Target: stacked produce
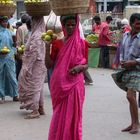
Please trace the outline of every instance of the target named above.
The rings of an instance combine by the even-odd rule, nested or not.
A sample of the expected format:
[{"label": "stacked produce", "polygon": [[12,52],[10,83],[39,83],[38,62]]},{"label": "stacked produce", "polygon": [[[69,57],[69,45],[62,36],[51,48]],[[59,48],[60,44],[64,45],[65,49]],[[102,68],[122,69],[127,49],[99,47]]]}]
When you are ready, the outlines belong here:
[{"label": "stacked produce", "polygon": [[6,54],[10,53],[10,50],[6,47],[8,46],[4,46],[1,50],[0,48],[0,53],[2,54]]},{"label": "stacked produce", "polygon": [[43,41],[49,41],[57,39],[57,35],[55,34],[54,33],[52,30],[47,30],[47,32],[42,33],[42,36],[41,37]]},{"label": "stacked produce", "polygon": [[20,54],[23,54],[25,50],[25,46],[23,45],[21,45],[21,46],[17,48],[17,52]]},{"label": "stacked produce", "polygon": [[45,2],[47,0],[25,0],[24,3],[36,3],[41,2]]},{"label": "stacked produce", "polygon": [[122,35],[121,31],[117,30],[113,31],[113,32],[111,36],[111,45],[114,46],[118,46],[118,44],[121,40],[122,39]]},{"label": "stacked produce", "polygon": [[14,14],[16,8],[16,4],[12,1],[14,0],[0,0],[0,16],[10,16]]},{"label": "stacked produce", "polygon": [[93,42],[97,43],[98,41],[98,35],[94,34],[91,34],[87,36],[86,39],[89,43],[93,43]]},{"label": "stacked produce", "polygon": [[14,0],[0,0],[0,4],[11,4],[15,5],[13,1]]},{"label": "stacked produce", "polygon": [[94,48],[98,47],[98,40],[99,36],[96,34],[89,34],[86,38],[87,42],[91,43],[93,48],[96,47]]},{"label": "stacked produce", "polygon": [[48,0],[24,0],[25,7],[27,12],[30,16],[45,16],[50,14],[51,9],[50,4]]},{"label": "stacked produce", "polygon": [[87,12],[89,8],[89,6],[90,0],[49,0],[53,11],[54,11],[55,14],[59,16],[60,15],[65,15],[74,14],[78,14],[87,13]]}]

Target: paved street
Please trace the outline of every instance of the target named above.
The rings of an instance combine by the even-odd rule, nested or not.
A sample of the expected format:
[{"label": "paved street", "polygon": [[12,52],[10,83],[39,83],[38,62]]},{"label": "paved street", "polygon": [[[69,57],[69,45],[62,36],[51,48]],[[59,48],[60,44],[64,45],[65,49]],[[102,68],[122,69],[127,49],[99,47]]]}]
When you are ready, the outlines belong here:
[{"label": "paved street", "polygon": [[[121,129],[125,127],[129,124],[130,120],[129,112],[128,107],[128,103],[125,97],[125,93],[118,88],[114,83],[110,75],[111,75],[112,71],[111,70],[97,69],[89,69],[90,72],[93,78],[94,82],[94,86],[86,86],[86,93],[83,114],[83,140],[140,140],[140,132],[136,135],[132,135],[128,133],[121,133]],[[46,115],[40,117],[40,119],[29,120],[25,120],[24,115],[28,112],[19,110],[19,103],[13,103],[9,97],[5,104],[0,104],[0,140],[47,140],[50,118],[51,120],[52,108],[48,88],[46,83],[44,87],[45,97],[45,105]],[[140,117],[140,111],[139,114]]]}]

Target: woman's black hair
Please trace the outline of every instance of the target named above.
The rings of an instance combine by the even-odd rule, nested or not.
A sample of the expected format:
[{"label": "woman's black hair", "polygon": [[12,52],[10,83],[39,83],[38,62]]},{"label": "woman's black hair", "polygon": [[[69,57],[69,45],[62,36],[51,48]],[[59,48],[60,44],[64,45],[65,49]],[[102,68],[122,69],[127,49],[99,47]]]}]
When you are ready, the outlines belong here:
[{"label": "woman's black hair", "polygon": [[136,19],[139,20],[140,20],[140,13],[133,13],[130,17],[130,25],[134,23]]},{"label": "woman's black hair", "polygon": [[106,19],[106,21],[112,21],[113,20],[111,16],[107,16]]},{"label": "woman's black hair", "polygon": [[76,20],[77,22],[77,16],[75,15],[64,15],[60,17],[60,21],[63,22],[61,23],[65,25],[66,21],[72,19]]},{"label": "woman's black hair", "polygon": [[21,26],[22,24],[22,22],[18,22],[17,21],[16,26]]},{"label": "woman's black hair", "polygon": [[31,25],[32,21],[31,18],[28,18],[26,22],[26,25],[29,31],[31,31]]},{"label": "woman's black hair", "polygon": [[29,19],[29,15],[25,14],[24,13],[21,17],[21,22],[23,23],[27,23],[25,22]]}]

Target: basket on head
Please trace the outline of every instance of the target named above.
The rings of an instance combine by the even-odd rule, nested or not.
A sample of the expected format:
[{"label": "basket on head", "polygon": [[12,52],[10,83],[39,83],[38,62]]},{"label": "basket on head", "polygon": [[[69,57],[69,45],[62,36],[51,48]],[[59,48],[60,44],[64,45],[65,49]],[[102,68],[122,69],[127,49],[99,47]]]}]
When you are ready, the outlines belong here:
[{"label": "basket on head", "polygon": [[87,13],[89,6],[89,0],[50,0],[50,2],[52,9],[56,15],[61,15],[74,14],[78,14]]},{"label": "basket on head", "polygon": [[43,2],[35,2],[25,3],[25,7],[27,12],[30,16],[42,16],[49,15],[51,11],[50,3],[47,1]]},{"label": "basket on head", "polygon": [[14,13],[16,9],[16,5],[12,4],[4,4],[0,3],[0,16],[8,16],[9,17],[14,14]]}]

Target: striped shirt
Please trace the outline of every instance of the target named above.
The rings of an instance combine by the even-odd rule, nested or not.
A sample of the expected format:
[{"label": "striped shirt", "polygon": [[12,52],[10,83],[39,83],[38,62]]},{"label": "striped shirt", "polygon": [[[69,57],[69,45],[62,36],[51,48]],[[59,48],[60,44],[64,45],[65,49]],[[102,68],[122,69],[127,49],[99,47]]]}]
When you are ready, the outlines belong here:
[{"label": "striped shirt", "polygon": [[140,33],[136,34],[135,36],[131,36],[130,32],[126,33],[125,33],[123,37],[123,39],[121,43],[120,56],[120,61],[124,60],[125,61],[132,60],[136,60],[139,64],[140,66]]}]

